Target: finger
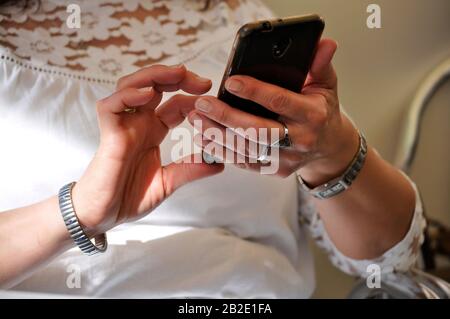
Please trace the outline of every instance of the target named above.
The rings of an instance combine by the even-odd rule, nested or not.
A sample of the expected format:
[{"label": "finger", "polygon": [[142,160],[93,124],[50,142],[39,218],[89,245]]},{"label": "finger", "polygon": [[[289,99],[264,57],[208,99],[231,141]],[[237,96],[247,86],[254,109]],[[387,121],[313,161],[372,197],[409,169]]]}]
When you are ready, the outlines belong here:
[{"label": "finger", "polygon": [[[235,132],[235,131],[225,127],[205,117],[193,112],[188,117],[189,121],[206,139],[224,147],[245,157],[252,158],[256,160],[263,146]],[[201,122],[201,126],[197,124]]]},{"label": "finger", "polygon": [[225,84],[225,88],[230,92],[235,95],[245,99],[251,100],[276,113],[282,116],[300,121],[306,121],[307,112],[312,106],[306,97],[299,94],[275,85],[263,82],[251,77],[242,75],[235,75],[228,79]]},{"label": "finger", "polygon": [[187,70],[184,78],[179,82],[175,84],[156,84],[155,88],[161,92],[172,92],[180,90],[180,89],[188,93],[193,94],[203,94],[209,91],[212,85],[211,79],[204,78],[188,70]]},{"label": "finger", "polygon": [[137,71],[120,79],[117,84],[117,89],[121,89],[131,87],[139,88],[144,87],[153,87],[160,92],[167,91],[175,91],[179,89],[192,94],[202,94],[206,92],[210,89],[212,84],[209,79],[203,78],[192,72],[187,70],[183,65],[173,66],[172,67],[161,65],[153,65]]},{"label": "finger", "polygon": [[186,71],[184,76],[179,82],[173,83],[153,83],[155,89],[160,92],[172,92],[180,90],[192,94],[197,94],[195,95],[203,94],[209,91],[212,85],[211,79],[204,78],[190,71]]},{"label": "finger", "polygon": [[257,143],[270,144],[279,139],[284,137],[284,125],[274,120],[263,118],[234,108],[214,97],[210,96],[198,98],[195,104],[196,111],[214,121],[237,132],[248,139]]},{"label": "finger", "polygon": [[267,157],[269,161],[261,162],[256,162],[247,161],[243,163],[236,163],[235,166],[239,168],[251,171],[254,171],[264,175],[276,175],[282,177],[287,177],[291,175],[296,170],[297,166],[297,159],[293,154],[293,153],[286,149],[278,149],[276,154],[271,154]]},{"label": "finger", "polygon": [[97,102],[97,109],[100,114],[118,114],[122,112],[127,108],[136,107],[148,106],[154,108],[159,104],[161,97],[160,93],[151,88],[143,88],[139,89],[133,88],[125,88]]},{"label": "finger", "polygon": [[209,139],[201,134],[196,134],[194,137],[194,143],[203,149],[202,151],[210,155],[214,158],[221,163],[234,164],[239,163],[252,162],[256,163],[258,161],[252,158],[248,158],[241,154],[233,151],[224,146]]},{"label": "finger", "polygon": [[[258,158],[263,146],[273,144],[276,140],[267,138],[263,130],[251,130],[251,128],[246,130],[237,128],[232,129],[224,126],[199,113],[195,110],[188,114],[189,123],[206,138],[226,147],[231,150],[250,158]],[[294,150],[304,153],[310,152],[316,149],[319,138],[317,130],[313,127],[306,125],[296,125],[289,121],[284,121],[289,129],[289,135],[292,143],[289,148],[285,148],[279,151],[287,154]],[[272,129],[272,137],[280,134],[284,135],[284,126],[282,133],[280,133],[278,128]]]},{"label": "finger", "polygon": [[119,79],[117,83],[117,88],[118,90],[131,87],[137,88],[144,87],[153,87],[157,84],[174,84],[178,83],[182,80],[185,75],[186,71],[184,65],[171,66],[159,65],[151,65],[151,66],[140,69],[135,72],[125,76]]},{"label": "finger", "polygon": [[[271,161],[264,163],[259,162],[252,158],[246,157],[236,152],[231,151],[225,147],[210,140],[199,134],[194,137],[194,143],[202,148],[203,152],[207,153],[222,163],[232,164],[239,168],[260,173],[264,173],[263,168],[268,167],[274,164],[274,160],[280,163],[279,158],[282,156],[286,157],[289,162],[289,155],[283,150],[278,154],[280,157],[278,158],[271,157]],[[293,168],[288,165],[276,165],[278,166],[276,170],[270,170],[270,174],[276,174],[285,177],[289,175]]]},{"label": "finger", "polygon": [[207,164],[202,162],[196,163],[196,159],[195,155],[191,155],[181,160],[163,167],[163,173],[164,187],[165,195],[168,196],[174,192],[177,189],[187,183],[203,178],[217,174],[223,171],[224,167],[223,164],[215,163],[217,164]]},{"label": "finger", "polygon": [[337,44],[334,40],[330,39],[322,39],[319,43],[308,77],[306,81],[305,86],[315,84],[323,86],[327,88],[332,89],[336,87],[337,83],[337,77],[331,62],[334,55],[337,49]]},{"label": "finger", "polygon": [[156,110],[156,116],[169,128],[173,128],[179,125],[194,108],[194,104],[198,97],[196,96],[189,96],[181,94],[178,94],[173,96],[168,100],[159,106]]}]

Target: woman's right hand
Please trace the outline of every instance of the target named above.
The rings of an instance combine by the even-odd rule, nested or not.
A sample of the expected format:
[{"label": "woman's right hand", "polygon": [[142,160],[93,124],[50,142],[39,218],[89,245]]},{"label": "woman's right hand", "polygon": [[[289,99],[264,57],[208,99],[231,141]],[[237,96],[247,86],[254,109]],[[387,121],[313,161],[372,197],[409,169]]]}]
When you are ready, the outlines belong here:
[{"label": "woman's right hand", "polygon": [[[159,146],[170,129],[181,123],[189,112],[194,109],[194,104],[197,96],[176,95],[161,105],[162,91],[176,91],[180,89],[190,94],[204,94],[211,88],[211,81],[200,77],[181,66],[170,67],[161,65],[153,65],[118,80],[117,90],[114,94],[97,102],[97,111],[100,130],[100,146],[85,173],[73,189],[73,201],[78,217],[86,232],[91,236],[104,232],[121,223],[142,218],[150,212],[168,196],[185,183],[221,172],[223,168],[222,164],[209,165],[205,163],[172,163],[166,167],[161,165]],[[135,113],[123,112],[127,108],[137,108]]]}]

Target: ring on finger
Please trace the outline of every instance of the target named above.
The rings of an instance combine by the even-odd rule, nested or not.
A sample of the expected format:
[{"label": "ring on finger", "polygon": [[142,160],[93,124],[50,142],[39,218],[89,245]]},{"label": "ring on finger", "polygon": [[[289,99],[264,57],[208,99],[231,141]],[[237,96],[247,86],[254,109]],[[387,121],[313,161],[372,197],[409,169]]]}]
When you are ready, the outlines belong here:
[{"label": "ring on finger", "polygon": [[287,148],[293,145],[289,135],[289,130],[287,126],[284,122],[279,121],[283,126],[284,130],[284,134],[282,138],[281,138],[269,145],[263,145],[263,148],[261,153],[257,159],[257,161],[262,163],[266,163],[270,162],[270,158],[268,154],[270,148]]},{"label": "ring on finger", "polygon": [[287,126],[284,122],[280,122],[284,127],[284,137],[280,142],[280,147],[283,148],[287,148],[292,146],[292,141],[289,134],[289,130]]},{"label": "ring on finger", "polygon": [[124,112],[131,114],[132,114],[136,112],[136,108],[134,107],[128,107],[124,109]]},{"label": "ring on finger", "polygon": [[279,122],[283,125],[284,129],[284,136],[270,145],[270,147],[287,148],[292,146],[292,140],[290,139],[289,130],[287,126],[284,122],[280,121]]},{"label": "ring on finger", "polygon": [[270,147],[269,145],[260,145],[262,146],[262,150],[260,154],[257,159],[258,162],[261,163],[265,164],[270,162],[270,158],[268,154]]}]

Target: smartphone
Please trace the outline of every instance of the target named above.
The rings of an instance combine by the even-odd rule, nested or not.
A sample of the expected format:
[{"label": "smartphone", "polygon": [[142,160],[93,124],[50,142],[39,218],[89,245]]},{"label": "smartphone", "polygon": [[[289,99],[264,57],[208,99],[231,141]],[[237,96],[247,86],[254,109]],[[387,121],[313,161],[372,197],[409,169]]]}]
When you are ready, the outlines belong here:
[{"label": "smartphone", "polygon": [[240,98],[227,91],[224,86],[226,80],[233,75],[247,75],[255,78],[284,88],[296,92],[300,92],[310,68],[325,25],[324,21],[320,16],[313,14],[312,15],[296,16],[271,20],[258,21],[244,25],[237,32],[233,46],[218,93],[218,98],[231,106],[255,115],[275,119],[279,116],[275,113],[252,101]]}]

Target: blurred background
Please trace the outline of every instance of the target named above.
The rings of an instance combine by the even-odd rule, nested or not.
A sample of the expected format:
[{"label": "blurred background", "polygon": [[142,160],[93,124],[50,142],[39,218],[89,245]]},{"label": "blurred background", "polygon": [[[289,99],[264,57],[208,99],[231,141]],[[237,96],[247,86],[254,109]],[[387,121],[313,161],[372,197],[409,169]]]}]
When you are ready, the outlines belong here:
[{"label": "blurred background", "polygon": [[[262,0],[279,16],[286,16],[310,13],[319,13],[326,21],[325,36],[335,39],[340,45],[334,61],[338,73],[340,99],[346,110],[365,133],[370,143],[389,161],[394,161],[407,111],[415,93],[423,80],[438,64],[450,56],[450,0],[371,0]],[[431,100],[424,119],[416,156],[411,174],[421,191],[428,216],[450,227],[450,156],[449,151],[450,123],[450,80],[447,80],[438,90]],[[333,268],[323,253],[314,248],[316,257],[317,283],[316,298],[345,297],[354,285],[354,279]],[[366,24],[366,19],[370,14],[366,12],[367,6],[372,3],[378,4],[381,8],[382,29],[369,29]]]}]

